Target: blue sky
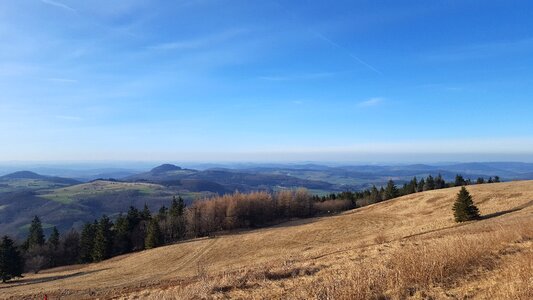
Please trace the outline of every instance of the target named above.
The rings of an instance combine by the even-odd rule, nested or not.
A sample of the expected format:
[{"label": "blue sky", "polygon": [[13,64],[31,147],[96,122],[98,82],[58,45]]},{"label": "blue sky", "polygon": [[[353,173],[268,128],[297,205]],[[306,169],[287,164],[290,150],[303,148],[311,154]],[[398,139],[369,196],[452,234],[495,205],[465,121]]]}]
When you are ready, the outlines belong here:
[{"label": "blue sky", "polygon": [[132,1],[1,0],[0,10],[0,160],[172,160],[176,161],[273,160],[377,161],[458,160],[533,160],[533,3],[526,1],[224,1],[193,0],[173,1],[136,0]]}]

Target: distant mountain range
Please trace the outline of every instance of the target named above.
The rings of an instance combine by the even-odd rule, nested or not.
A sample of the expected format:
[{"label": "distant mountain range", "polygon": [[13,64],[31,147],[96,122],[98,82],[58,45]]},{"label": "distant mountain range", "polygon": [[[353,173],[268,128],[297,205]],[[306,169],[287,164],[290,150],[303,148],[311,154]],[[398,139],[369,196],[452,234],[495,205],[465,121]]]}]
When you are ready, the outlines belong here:
[{"label": "distant mountain range", "polygon": [[63,231],[99,217],[103,214],[114,216],[120,212],[124,212],[132,205],[140,208],[146,203],[154,212],[162,205],[168,205],[174,195],[181,195],[189,203],[195,199],[217,194],[223,194],[237,191],[246,192],[260,190],[273,191],[303,187],[314,193],[319,194],[367,188],[374,184],[383,186],[390,178],[400,185],[415,176],[419,178],[440,174],[448,181],[453,180],[456,174],[461,174],[465,177],[474,180],[478,177],[500,176],[502,180],[533,179],[533,163],[496,162],[494,163],[465,163],[441,165],[414,164],[410,165],[388,165],[332,166],[317,164],[242,164],[237,168],[211,165],[211,168],[200,170],[180,167],[172,164],[163,164],[145,172],[126,169],[104,168],[80,171],[48,168],[48,175],[42,175],[32,171],[20,171],[0,176],[0,234],[24,235],[32,216],[39,215],[48,227],[57,226]]}]

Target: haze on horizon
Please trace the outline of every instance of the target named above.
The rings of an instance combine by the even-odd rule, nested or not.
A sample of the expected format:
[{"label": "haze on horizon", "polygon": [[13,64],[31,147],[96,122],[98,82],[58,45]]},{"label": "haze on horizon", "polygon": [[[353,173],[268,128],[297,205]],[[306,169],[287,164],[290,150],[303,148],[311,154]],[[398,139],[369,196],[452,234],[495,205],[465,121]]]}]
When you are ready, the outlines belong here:
[{"label": "haze on horizon", "polygon": [[0,10],[0,161],[333,161],[360,162],[501,161],[533,161],[533,35],[532,2],[510,3],[506,1],[388,1],[377,3],[368,1],[276,1],[155,1],[141,0],[123,1],[21,0],[1,2]]}]

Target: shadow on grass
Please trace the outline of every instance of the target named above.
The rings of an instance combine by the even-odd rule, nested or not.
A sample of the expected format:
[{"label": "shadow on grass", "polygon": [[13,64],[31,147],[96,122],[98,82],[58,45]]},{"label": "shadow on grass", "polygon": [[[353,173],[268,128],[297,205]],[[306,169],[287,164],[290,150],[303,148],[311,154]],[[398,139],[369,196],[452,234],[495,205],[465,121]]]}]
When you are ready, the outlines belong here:
[{"label": "shadow on grass", "polygon": [[3,289],[12,287],[23,286],[41,283],[53,281],[70,278],[78,277],[107,270],[108,268],[99,269],[98,270],[78,272],[70,274],[55,276],[51,276],[31,279],[24,279],[24,278],[16,280],[8,281],[5,286],[0,285],[0,289]]},{"label": "shadow on grass", "polygon": [[506,214],[522,210],[523,209],[532,205],[533,205],[533,200],[529,201],[529,202],[519,206],[511,209],[493,213],[484,215],[481,216],[480,219],[483,220],[501,216]]}]

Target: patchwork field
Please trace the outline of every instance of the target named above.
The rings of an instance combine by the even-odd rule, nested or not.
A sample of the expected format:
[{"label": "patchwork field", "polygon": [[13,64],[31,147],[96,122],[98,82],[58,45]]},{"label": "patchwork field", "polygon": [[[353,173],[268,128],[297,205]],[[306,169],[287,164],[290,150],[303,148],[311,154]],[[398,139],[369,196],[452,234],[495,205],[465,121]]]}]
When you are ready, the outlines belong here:
[{"label": "patchwork field", "polygon": [[46,190],[41,192],[39,196],[50,200],[68,204],[73,202],[77,199],[84,199],[92,197],[104,196],[108,194],[120,192],[136,192],[145,195],[164,195],[168,196],[173,195],[166,190],[163,186],[155,184],[144,183],[117,182],[100,180],[94,182],[76,185],[52,190]]},{"label": "patchwork field", "polygon": [[533,181],[477,185],[468,187],[484,218],[479,221],[457,224],[453,221],[451,209],[458,188],[431,191],[407,196],[329,217],[293,221],[269,228],[229,233],[210,238],[198,239],[114,258],[100,263],[47,270],[37,274],[27,274],[25,278],[0,286],[0,298],[17,299],[41,299],[45,293],[52,299],[176,299],[371,299],[407,299],[533,299]]}]

